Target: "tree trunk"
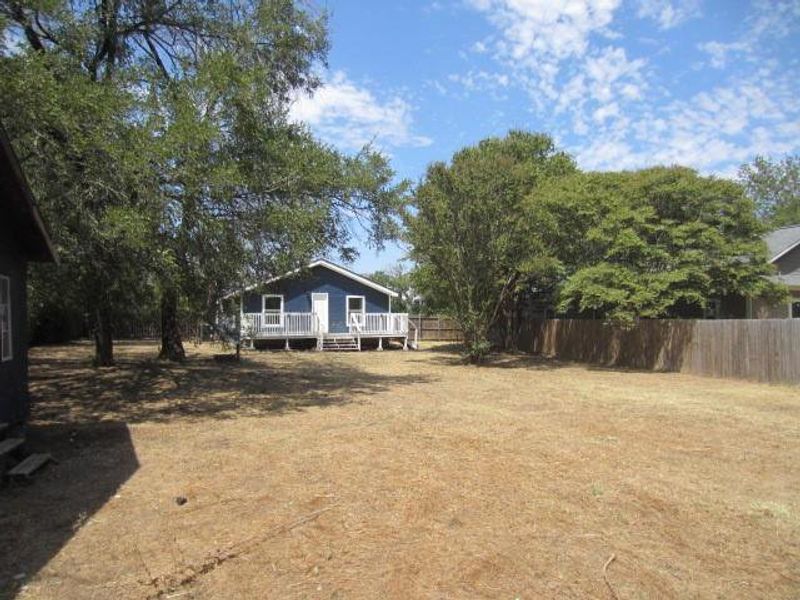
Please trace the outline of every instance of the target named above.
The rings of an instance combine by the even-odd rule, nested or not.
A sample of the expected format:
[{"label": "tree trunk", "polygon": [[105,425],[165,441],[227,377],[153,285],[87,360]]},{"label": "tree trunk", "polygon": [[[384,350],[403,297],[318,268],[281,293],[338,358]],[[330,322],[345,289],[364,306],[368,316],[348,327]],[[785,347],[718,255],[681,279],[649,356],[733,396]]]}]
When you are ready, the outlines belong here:
[{"label": "tree trunk", "polygon": [[518,348],[517,345],[520,323],[520,298],[515,294],[507,300],[504,310],[505,325],[503,335],[503,349],[508,352],[516,352]]},{"label": "tree trunk", "polygon": [[109,367],[114,365],[112,329],[111,323],[110,312],[107,306],[101,305],[95,309],[94,335],[95,345],[95,352],[94,365],[100,367]]},{"label": "tree trunk", "polygon": [[163,291],[161,301],[161,331],[162,337],[161,348],[159,358],[174,361],[183,361],[185,358],[185,351],[182,342],[178,322],[178,298],[176,290],[170,287]]}]

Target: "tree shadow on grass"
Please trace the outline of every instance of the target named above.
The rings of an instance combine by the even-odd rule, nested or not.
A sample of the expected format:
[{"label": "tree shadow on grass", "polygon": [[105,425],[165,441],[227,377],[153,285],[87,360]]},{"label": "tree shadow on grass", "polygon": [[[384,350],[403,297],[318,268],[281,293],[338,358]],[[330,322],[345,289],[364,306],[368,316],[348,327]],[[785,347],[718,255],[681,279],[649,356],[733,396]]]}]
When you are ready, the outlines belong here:
[{"label": "tree shadow on grass", "polygon": [[471,365],[463,353],[463,345],[457,344],[443,344],[423,349],[422,353],[428,353],[424,357],[420,357],[419,362],[444,366],[472,366],[476,368],[505,369],[523,369],[549,371],[566,368],[584,368],[591,371],[621,373],[653,374],[669,372],[673,369],[657,369],[646,366],[632,366],[599,364],[580,360],[568,360],[521,352],[494,352],[488,355],[482,362],[475,365]]},{"label": "tree shadow on grass", "polygon": [[36,350],[32,353],[30,376],[34,412],[27,434],[29,449],[50,452],[60,462],[49,466],[28,485],[13,483],[0,490],[0,597],[13,597],[30,578],[42,569],[99,509],[109,502],[139,467],[128,423],[163,422],[179,419],[227,419],[242,416],[278,416],[315,407],[330,407],[365,401],[372,395],[429,380],[425,375],[393,375],[364,371],[346,357],[254,354],[237,363],[218,363],[209,354],[191,354],[183,365],[156,361],[154,344],[120,344],[115,368],[96,369],[91,366],[91,347],[84,343]]},{"label": "tree shadow on grass", "polygon": [[421,349],[418,362],[426,364],[433,364],[443,366],[473,366],[477,368],[494,368],[505,369],[522,368],[540,370],[551,370],[570,366],[569,363],[546,357],[518,352],[492,352],[482,362],[472,365],[464,355],[464,346],[459,343],[447,343]]},{"label": "tree shadow on grass", "polygon": [[34,413],[37,421],[74,422],[82,423],[111,420],[133,423],[168,420],[182,417],[213,418],[233,418],[238,416],[279,415],[314,407],[327,407],[362,401],[374,394],[400,386],[425,382],[426,375],[393,375],[368,372],[346,361],[293,360],[282,354],[278,360],[270,360],[269,354],[244,356],[241,362],[218,362],[205,355],[190,357],[184,364],[172,364],[156,360],[151,356],[121,356],[113,369],[94,369],[87,360],[71,357],[52,357],[33,360],[31,382],[35,397]]},{"label": "tree shadow on grass", "polygon": [[110,423],[37,425],[31,428],[27,436],[28,444],[35,448],[45,449],[59,459],[58,464],[45,467],[31,483],[10,483],[0,491],[0,597],[14,597],[29,579],[45,566],[90,518],[117,493],[118,489],[135,473],[139,466],[128,428],[123,422]]}]

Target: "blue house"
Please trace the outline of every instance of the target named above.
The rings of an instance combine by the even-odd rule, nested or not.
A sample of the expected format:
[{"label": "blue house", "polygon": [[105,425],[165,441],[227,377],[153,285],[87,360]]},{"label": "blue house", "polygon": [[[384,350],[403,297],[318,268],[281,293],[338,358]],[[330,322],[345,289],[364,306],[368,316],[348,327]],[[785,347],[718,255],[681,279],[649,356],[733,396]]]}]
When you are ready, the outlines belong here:
[{"label": "blue house", "polygon": [[[376,340],[378,349],[382,349],[384,341],[395,340],[402,342],[404,348],[417,346],[416,330],[408,318],[408,313],[392,313],[392,299],[398,296],[396,292],[330,261],[320,259],[312,262],[304,269],[291,272],[245,290],[240,299],[241,338],[253,344],[258,340],[282,340],[287,350],[291,348],[291,340],[314,340],[318,350],[360,350],[364,339]],[[409,339],[409,327],[413,328],[413,339]]]}]

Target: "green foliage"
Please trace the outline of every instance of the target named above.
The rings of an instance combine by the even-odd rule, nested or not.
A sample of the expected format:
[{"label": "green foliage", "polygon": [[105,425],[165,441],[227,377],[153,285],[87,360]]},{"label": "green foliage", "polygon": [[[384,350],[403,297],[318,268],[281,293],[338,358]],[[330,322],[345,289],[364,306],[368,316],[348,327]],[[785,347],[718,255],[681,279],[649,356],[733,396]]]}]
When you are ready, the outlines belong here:
[{"label": "green foliage", "polygon": [[766,279],[771,272],[762,238],[764,228],[755,217],[753,204],[738,185],[730,181],[700,176],[690,168],[650,168],[635,172],[578,174],[550,183],[528,199],[535,220],[538,240],[558,262],[564,277],[558,305],[561,311],[574,310],[625,324],[641,317],[663,317],[683,306],[705,306],[708,298],[732,294],[778,297],[783,291]]},{"label": "green foliage", "polygon": [[411,256],[419,264],[420,273],[416,279],[424,285],[423,295],[443,300],[464,331],[468,354],[475,360],[488,351],[488,334],[503,305],[510,301],[517,289],[551,268],[543,249],[537,242],[525,211],[525,198],[546,181],[572,173],[576,167],[569,156],[557,150],[549,136],[512,130],[505,138],[490,138],[456,153],[450,165],[436,163],[430,166],[424,180],[415,193],[413,214],[407,216],[408,238],[413,248]]},{"label": "green foliage", "polygon": [[29,175],[62,256],[62,266],[38,269],[31,279],[33,289],[57,281],[68,289],[76,310],[112,321],[157,292],[197,316],[208,315],[225,292],[300,265],[313,255],[333,250],[347,258],[353,256],[352,235],[361,226],[376,247],[395,234],[407,184],[395,185],[388,159],[368,147],[355,156],[344,155],[314,139],[304,128],[287,122],[288,105],[293,95],[312,92],[319,84],[315,66],[324,61],[327,50],[326,16],[291,0],[238,1],[226,3],[164,2],[135,0],[78,2],[30,0],[26,2],[0,2],[0,37],[19,41],[13,51],[0,47],[0,112]]},{"label": "green foliage", "polygon": [[749,197],[755,202],[758,216],[772,228],[800,224],[800,156],[785,156],[782,160],[773,160],[760,156],[756,157],[753,162],[742,166],[739,171],[739,179]]},{"label": "green foliage", "polygon": [[436,270],[431,263],[417,263],[409,274],[410,283],[415,293],[417,300],[413,307],[415,312],[423,315],[442,314],[453,314],[452,306],[449,299],[447,282],[438,276]]},{"label": "green foliage", "polygon": [[412,285],[411,273],[405,269],[402,263],[399,263],[385,271],[377,271],[368,276],[369,278],[376,282],[397,292],[400,296],[392,299],[392,312],[407,313],[412,312],[412,303],[415,291]]},{"label": "green foliage", "polygon": [[0,58],[0,111],[33,187],[61,258],[61,265],[35,265],[31,272],[32,318],[45,317],[50,304],[72,321],[83,321],[86,315],[93,315],[102,304],[118,307],[111,318],[120,318],[136,307],[143,297],[152,292],[152,280],[141,270],[155,261],[151,240],[158,227],[159,206],[153,193],[157,186],[143,155],[149,135],[145,128],[134,122],[135,104],[131,95],[113,84],[92,82],[76,70],[70,57],[32,52]]},{"label": "green foliage", "polygon": [[473,341],[465,346],[466,350],[466,357],[472,364],[479,364],[485,360],[492,350],[492,343],[487,339],[481,338]]},{"label": "green foliage", "polygon": [[767,262],[763,225],[756,216],[754,203],[735,182],[698,175],[694,170],[679,167],[647,169],[633,172],[579,173],[567,156],[555,151],[549,137],[513,132],[503,140],[492,138],[456,154],[451,165],[433,164],[415,194],[415,211],[408,218],[409,237],[418,266],[412,277],[426,298],[442,303],[464,328],[469,358],[477,362],[488,350],[488,329],[514,313],[515,303],[538,290],[554,289],[559,311],[593,316],[629,325],[639,318],[670,317],[689,307],[704,307],[710,298],[737,294],[778,300],[786,291],[768,279],[773,270]]}]

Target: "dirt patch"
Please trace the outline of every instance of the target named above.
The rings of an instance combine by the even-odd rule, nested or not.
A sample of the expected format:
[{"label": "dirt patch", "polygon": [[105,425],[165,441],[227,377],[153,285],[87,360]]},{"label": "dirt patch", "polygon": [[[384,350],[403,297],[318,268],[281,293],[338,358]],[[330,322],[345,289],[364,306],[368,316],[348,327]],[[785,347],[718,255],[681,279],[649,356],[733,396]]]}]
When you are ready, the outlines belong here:
[{"label": "dirt patch", "polygon": [[480,369],[461,364],[450,348],[342,354],[247,352],[239,364],[214,362],[215,347],[188,347],[190,359],[178,367],[157,362],[154,345],[120,344],[118,367],[100,371],[90,367],[90,346],[77,344],[33,350],[31,373],[35,405],[30,439],[59,457],[32,485],[0,490],[0,591],[25,598],[239,598],[614,598],[658,597],[797,598],[800,584],[800,392],[793,388],[675,375],[584,368],[518,356],[501,357]]}]

